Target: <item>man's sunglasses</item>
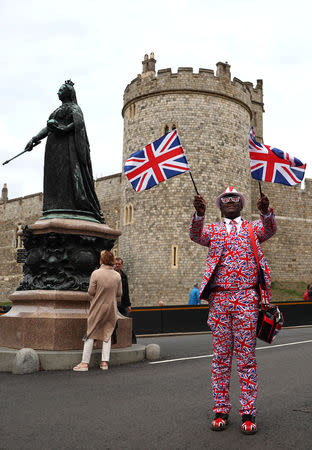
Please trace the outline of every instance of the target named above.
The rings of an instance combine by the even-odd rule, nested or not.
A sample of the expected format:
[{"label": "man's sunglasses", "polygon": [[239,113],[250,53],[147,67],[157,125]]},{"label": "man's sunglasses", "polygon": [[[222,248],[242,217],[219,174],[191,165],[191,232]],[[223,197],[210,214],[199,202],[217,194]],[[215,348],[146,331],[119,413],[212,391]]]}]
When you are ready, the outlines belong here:
[{"label": "man's sunglasses", "polygon": [[238,196],[223,196],[225,197],[221,197],[221,202],[223,203],[227,203],[231,201],[235,203],[238,203],[240,201],[240,197]]}]

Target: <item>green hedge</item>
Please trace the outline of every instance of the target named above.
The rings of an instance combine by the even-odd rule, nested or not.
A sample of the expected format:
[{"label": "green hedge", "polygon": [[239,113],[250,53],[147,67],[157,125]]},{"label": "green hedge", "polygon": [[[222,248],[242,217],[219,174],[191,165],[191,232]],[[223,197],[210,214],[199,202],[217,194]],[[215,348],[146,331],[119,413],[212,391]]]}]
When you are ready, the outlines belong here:
[{"label": "green hedge", "polygon": [[307,283],[303,282],[280,282],[274,281],[276,282],[272,282],[272,302],[294,302],[303,301],[303,295],[306,289]]}]

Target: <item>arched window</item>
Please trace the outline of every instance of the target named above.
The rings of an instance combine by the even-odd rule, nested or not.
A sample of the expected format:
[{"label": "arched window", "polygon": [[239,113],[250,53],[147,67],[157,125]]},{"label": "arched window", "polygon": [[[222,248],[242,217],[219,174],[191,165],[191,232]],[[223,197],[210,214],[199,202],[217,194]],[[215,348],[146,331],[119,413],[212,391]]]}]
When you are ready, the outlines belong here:
[{"label": "arched window", "polygon": [[133,219],[133,207],[131,203],[127,206],[129,207],[128,212],[128,223],[131,224]]},{"label": "arched window", "polygon": [[127,204],[124,208],[124,217],[123,224],[126,225],[128,224],[128,207]]},{"label": "arched window", "polygon": [[131,119],[135,117],[136,110],[136,106],[135,103],[132,103],[129,108],[129,118]]},{"label": "arched window", "polygon": [[126,225],[132,224],[133,220],[133,205],[130,203],[128,203],[124,208],[124,217],[123,224]]},{"label": "arched window", "polygon": [[252,123],[253,127],[255,127],[257,126],[257,114],[254,110],[253,113],[253,125]]},{"label": "arched window", "polygon": [[177,127],[176,123],[170,122],[171,123],[167,123],[163,125],[162,130],[162,134],[165,134],[173,130],[177,129]]}]

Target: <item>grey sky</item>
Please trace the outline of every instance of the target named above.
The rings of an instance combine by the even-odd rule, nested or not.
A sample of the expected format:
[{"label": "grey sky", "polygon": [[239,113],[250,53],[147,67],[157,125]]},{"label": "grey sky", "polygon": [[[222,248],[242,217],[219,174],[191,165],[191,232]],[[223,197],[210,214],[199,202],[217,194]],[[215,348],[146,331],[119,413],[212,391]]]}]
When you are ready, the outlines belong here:
[{"label": "grey sky", "polygon": [[[78,100],[84,114],[90,142],[94,176],[100,177],[121,171],[123,124],[121,115],[123,92],[127,84],[141,72],[141,62],[145,53],[155,52],[157,61],[156,70],[171,67],[174,72],[181,66],[215,69],[217,61],[228,61],[231,66],[232,77],[255,83],[257,79],[263,79],[265,108],[264,121],[264,142],[284,150],[308,163],[307,176],[312,178],[312,153],[306,136],[310,128],[310,108],[311,98],[310,79],[312,71],[311,46],[311,24],[312,6],[308,0],[232,1],[189,0],[148,2],[143,0],[88,1],[0,0],[1,71],[0,76],[0,148],[1,162],[23,150],[29,139],[45,126],[48,116],[59,104],[56,92],[65,79],[71,78],[75,83]],[[31,152],[0,169],[0,187],[7,182],[10,198],[42,191],[44,142]]]}]

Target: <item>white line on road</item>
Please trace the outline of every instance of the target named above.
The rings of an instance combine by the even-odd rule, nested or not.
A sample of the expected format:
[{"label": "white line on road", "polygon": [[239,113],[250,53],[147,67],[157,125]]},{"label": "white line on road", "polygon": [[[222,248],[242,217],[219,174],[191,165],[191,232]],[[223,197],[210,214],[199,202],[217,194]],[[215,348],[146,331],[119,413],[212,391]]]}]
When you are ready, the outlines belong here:
[{"label": "white line on road", "polygon": [[204,358],[208,358],[213,356],[213,354],[209,354],[211,355],[205,355],[190,357],[181,358],[166,360],[150,362],[149,364],[158,364],[174,362],[187,360],[198,359]]},{"label": "white line on road", "polygon": [[[175,362],[180,361],[191,360],[196,359],[209,358],[213,357],[213,354],[208,354],[210,355],[205,355],[189,357],[166,360],[150,362],[149,364],[159,364]],[[287,346],[302,344],[307,343],[311,343],[312,341],[312,340],[307,340],[305,341],[301,341],[275,345],[270,345],[262,347],[257,347],[256,350],[262,350],[275,348]]]}]

